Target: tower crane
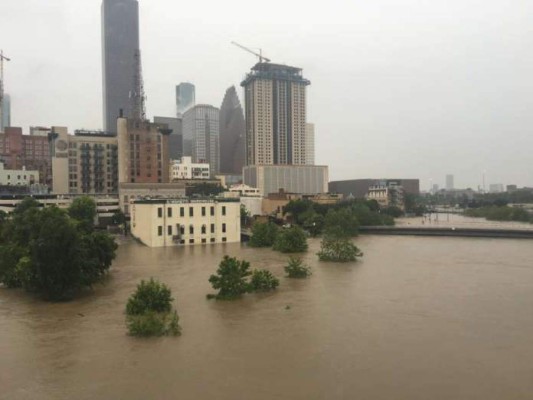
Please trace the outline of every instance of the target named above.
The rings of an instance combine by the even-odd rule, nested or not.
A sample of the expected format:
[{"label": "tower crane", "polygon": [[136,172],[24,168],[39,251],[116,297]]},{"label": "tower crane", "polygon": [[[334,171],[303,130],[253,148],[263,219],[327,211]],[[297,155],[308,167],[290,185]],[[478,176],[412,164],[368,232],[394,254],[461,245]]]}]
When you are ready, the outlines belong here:
[{"label": "tower crane", "polygon": [[4,76],[3,69],[4,61],[11,61],[11,59],[3,55],[3,50],[1,50],[0,53],[0,128],[4,128],[3,124],[4,124],[3,118],[4,112]]},{"label": "tower crane", "polygon": [[259,53],[258,53],[253,50],[233,41],[231,43],[236,46],[254,55],[259,58],[260,63],[265,62],[270,62],[271,60],[267,58],[262,55],[262,49],[259,49]]}]

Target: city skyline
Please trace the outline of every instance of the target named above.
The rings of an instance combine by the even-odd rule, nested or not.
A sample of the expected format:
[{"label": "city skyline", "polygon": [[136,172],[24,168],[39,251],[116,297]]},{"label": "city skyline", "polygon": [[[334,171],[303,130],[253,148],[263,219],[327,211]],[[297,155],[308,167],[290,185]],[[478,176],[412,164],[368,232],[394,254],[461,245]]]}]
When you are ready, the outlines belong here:
[{"label": "city skyline", "polygon": [[[205,103],[220,104],[226,88],[232,84],[238,85],[243,76],[256,61],[252,56],[232,47],[229,42],[235,39],[252,46],[261,46],[265,54],[274,61],[301,66],[313,83],[309,96],[309,120],[315,122],[318,132],[316,146],[317,164],[330,164],[331,180],[395,174],[420,178],[423,188],[430,178],[445,176],[453,159],[457,187],[478,187],[484,170],[492,182],[533,186],[527,151],[533,143],[530,131],[533,121],[528,112],[532,105],[533,84],[527,72],[532,62],[527,50],[532,5],[504,5],[488,1],[481,10],[471,1],[432,5],[419,1],[404,1],[401,8],[390,1],[379,1],[371,5],[358,5],[357,13],[353,13],[355,5],[341,4],[335,10],[320,14],[317,6],[309,5],[310,16],[305,23],[295,25],[289,16],[298,11],[292,5],[277,22],[287,27],[282,34],[270,21],[274,16],[271,12],[242,21],[242,15],[220,14],[225,8],[216,4],[216,15],[203,17],[202,22],[181,20],[171,1],[162,0],[159,8],[141,3],[141,32],[148,115],[175,115],[174,86],[181,81],[193,81],[202,89],[197,95]],[[45,4],[32,0],[6,0],[0,7],[1,15],[7,16],[0,26],[1,46],[14,59],[6,68],[6,91],[12,95],[13,125],[22,127],[26,133],[30,125],[62,125],[70,128],[101,128],[101,96],[100,1],[92,0],[75,5],[53,0]],[[42,34],[38,49],[22,30],[22,19]],[[217,33],[204,27],[225,20],[227,25],[217,25]],[[185,37],[190,44],[176,45],[176,39]],[[291,42],[283,41],[287,31],[295,37]],[[218,64],[217,70],[204,67],[209,63]],[[67,52],[69,56],[50,57]],[[231,5],[242,6],[241,2],[235,1]]]}]

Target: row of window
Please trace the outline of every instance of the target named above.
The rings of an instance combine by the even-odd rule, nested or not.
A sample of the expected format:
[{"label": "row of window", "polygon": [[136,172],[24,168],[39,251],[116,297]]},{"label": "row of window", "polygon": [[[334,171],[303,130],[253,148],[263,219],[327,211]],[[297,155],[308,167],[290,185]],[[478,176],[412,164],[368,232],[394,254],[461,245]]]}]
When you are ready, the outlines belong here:
[{"label": "row of window", "polygon": [[[207,243],[207,239],[202,237],[201,242],[203,244]],[[195,240],[193,239],[189,239],[189,244],[194,244],[195,242]],[[211,238],[210,241],[211,243],[215,243],[216,239],[215,238]],[[179,240],[180,245],[181,244],[185,244],[185,240]],[[227,238],[223,237],[222,240],[222,242],[227,242]]]},{"label": "row of window", "polygon": [[[176,234],[179,232],[180,235],[185,235],[185,226],[181,225],[176,225]],[[173,226],[168,224],[167,229],[167,235],[172,236],[174,232]],[[207,234],[207,227],[205,224],[201,226],[201,235]],[[210,233],[215,235],[216,231],[215,224],[210,224]],[[190,225],[188,230],[190,235],[194,235],[195,231],[194,225]],[[227,226],[224,222],[221,227],[222,234],[227,232]],[[163,226],[158,226],[158,236],[163,236]]]},{"label": "row of window", "polygon": [[[167,211],[167,217],[172,217],[173,215],[173,208],[168,206]],[[185,217],[185,207],[179,207],[180,218],[181,217]],[[207,207],[201,207],[201,216],[204,216],[203,217],[207,216]],[[158,218],[162,218],[163,216],[163,209],[162,207],[158,207]],[[189,217],[194,217],[194,207],[189,207]],[[211,205],[210,210],[210,216],[215,216],[215,207]],[[221,208],[222,216],[226,216],[226,206],[222,206]]]}]

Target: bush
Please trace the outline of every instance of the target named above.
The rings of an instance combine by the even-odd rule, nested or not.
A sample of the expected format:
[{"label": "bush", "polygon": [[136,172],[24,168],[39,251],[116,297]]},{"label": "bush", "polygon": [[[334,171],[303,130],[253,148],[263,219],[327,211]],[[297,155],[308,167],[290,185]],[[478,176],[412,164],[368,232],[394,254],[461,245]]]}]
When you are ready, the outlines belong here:
[{"label": "bush", "polygon": [[172,299],[171,291],[166,285],[151,278],[148,282],[142,280],[135,292],[128,300],[126,307],[126,324],[130,335],[135,336],[158,336],[169,335],[176,336],[182,333],[179,324],[179,318],[176,310],[172,310]]},{"label": "bush", "polygon": [[214,289],[220,291],[215,295],[208,295],[209,299],[214,298],[218,300],[232,300],[238,298],[248,291],[249,291],[249,285],[246,278],[251,275],[249,262],[244,261],[240,261],[235,258],[231,258],[225,255],[217,270],[217,274],[210,276],[209,281]]},{"label": "bush", "polygon": [[327,236],[322,240],[321,249],[319,253],[317,253],[320,261],[348,262],[352,261],[356,261],[357,257],[362,257],[363,253],[352,243],[351,239],[345,237]]},{"label": "bush", "polygon": [[307,251],[308,247],[306,234],[301,228],[297,226],[293,226],[293,227],[281,230],[278,234],[275,241],[273,248],[274,250],[279,251],[283,253],[298,253]]},{"label": "bush", "polygon": [[327,231],[333,228],[338,229],[342,231],[344,235],[349,236],[357,236],[358,232],[359,222],[354,212],[351,208],[341,208],[343,209],[333,210],[334,209],[329,210],[325,218],[325,226]]},{"label": "bush", "polygon": [[250,291],[262,291],[264,292],[274,290],[279,286],[279,280],[273,276],[271,272],[267,270],[254,270],[251,277],[250,286]]},{"label": "bush", "polygon": [[136,291],[128,300],[126,308],[127,315],[141,315],[149,312],[162,313],[167,313],[171,311],[173,299],[171,295],[171,290],[166,285],[151,278],[148,282],[142,280],[140,284],[137,287]]},{"label": "bush", "polygon": [[255,223],[252,228],[252,236],[249,243],[251,247],[271,247],[274,243],[276,239],[279,230],[278,226],[271,222],[266,223]]},{"label": "bush", "polygon": [[289,278],[305,278],[311,275],[311,270],[308,266],[304,265],[302,259],[293,257],[290,257],[288,265],[284,267],[285,270]]}]

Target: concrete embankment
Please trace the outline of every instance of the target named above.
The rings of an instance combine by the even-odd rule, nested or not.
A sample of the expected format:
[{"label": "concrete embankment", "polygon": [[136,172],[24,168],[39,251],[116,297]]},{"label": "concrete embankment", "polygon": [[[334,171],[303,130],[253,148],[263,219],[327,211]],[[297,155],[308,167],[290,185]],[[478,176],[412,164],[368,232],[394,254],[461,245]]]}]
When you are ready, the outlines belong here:
[{"label": "concrete embankment", "polygon": [[429,228],[417,227],[389,226],[385,227],[381,226],[365,226],[359,228],[360,234],[385,235],[408,235],[412,236],[467,237],[494,238],[530,239],[533,239],[533,230],[501,229],[458,228],[452,227],[433,227]]}]

